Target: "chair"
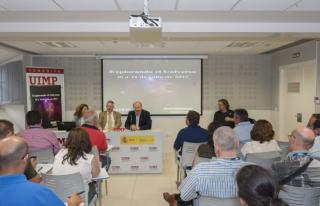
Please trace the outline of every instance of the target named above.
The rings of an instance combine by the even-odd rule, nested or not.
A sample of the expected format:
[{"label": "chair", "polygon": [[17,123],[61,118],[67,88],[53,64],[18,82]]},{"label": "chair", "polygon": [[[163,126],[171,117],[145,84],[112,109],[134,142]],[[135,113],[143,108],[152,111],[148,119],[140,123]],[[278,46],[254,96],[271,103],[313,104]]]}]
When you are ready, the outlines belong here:
[{"label": "chair", "polygon": [[250,153],[246,155],[245,160],[245,161],[257,164],[258,165],[267,169],[271,169],[272,164],[276,161],[280,161],[281,159],[281,153],[277,151],[272,151],[274,152],[268,152],[254,153]]},{"label": "chair", "polygon": [[[63,202],[67,202],[68,197],[73,193],[76,192],[80,192],[84,191],[86,193],[79,195],[87,200],[88,200],[88,191],[86,191],[85,190],[85,186],[84,186],[82,177],[80,173],[69,174],[67,175],[58,175],[46,174],[42,173],[41,175],[42,175],[43,184],[52,190]],[[87,203],[86,205],[90,205],[93,201],[94,203],[96,199],[95,197],[90,204]]]},{"label": "chair", "polygon": [[194,205],[197,206],[240,206],[240,200],[237,198],[218,198],[208,197],[200,196],[198,199],[194,200]]},{"label": "chair", "polygon": [[35,151],[31,151],[29,154],[30,158],[32,156],[36,156],[37,160],[38,163],[41,164],[52,164],[54,161],[54,156],[53,151],[50,147],[50,149],[39,150]]},{"label": "chair", "polygon": [[317,188],[319,187],[314,188],[296,187],[288,185],[285,185],[281,191],[280,190],[279,197],[281,198],[289,204],[289,206],[319,206],[320,194],[320,188]]},{"label": "chair", "polygon": [[281,150],[281,159],[285,159],[288,153],[289,153],[288,150],[288,142],[282,141],[277,141],[278,144]]},{"label": "chair", "polygon": [[[179,184],[181,182],[183,174],[185,176],[185,170],[188,168],[192,168],[193,162],[198,148],[201,144],[205,144],[205,142],[199,143],[184,142],[182,149],[182,154],[180,157],[176,152],[176,160],[178,164],[177,175],[177,184]],[[182,171],[183,173],[182,175],[181,173]]]}]

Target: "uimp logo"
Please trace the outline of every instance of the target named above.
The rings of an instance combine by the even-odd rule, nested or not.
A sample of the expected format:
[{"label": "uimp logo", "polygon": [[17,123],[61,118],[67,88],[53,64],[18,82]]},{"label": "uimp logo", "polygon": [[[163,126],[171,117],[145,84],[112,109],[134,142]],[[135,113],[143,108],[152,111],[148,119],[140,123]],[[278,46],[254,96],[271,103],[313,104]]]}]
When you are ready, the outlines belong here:
[{"label": "uimp logo", "polygon": [[144,156],[140,157],[140,160],[143,161],[148,161],[149,159],[149,157],[147,156]]},{"label": "uimp logo", "polygon": [[120,166],[118,165],[114,165],[116,166],[112,166],[111,169],[114,170],[120,170]]},{"label": "uimp logo", "polygon": [[130,161],[130,157],[126,156],[127,157],[121,157],[121,160],[124,161]]},{"label": "uimp logo", "polygon": [[158,149],[158,147],[156,146],[150,146],[149,149],[149,151],[157,151]]},{"label": "uimp logo", "polygon": [[158,165],[149,165],[149,169],[153,170],[158,169]]},{"label": "uimp logo", "polygon": [[133,147],[130,147],[130,151],[135,152],[135,151],[139,151],[139,147],[135,146],[131,146]]},{"label": "uimp logo", "polygon": [[117,146],[114,147],[111,149],[113,152],[120,151],[120,147],[115,147]]},{"label": "uimp logo", "polygon": [[133,165],[129,168],[131,168],[131,170],[139,170],[139,166],[137,165]]}]

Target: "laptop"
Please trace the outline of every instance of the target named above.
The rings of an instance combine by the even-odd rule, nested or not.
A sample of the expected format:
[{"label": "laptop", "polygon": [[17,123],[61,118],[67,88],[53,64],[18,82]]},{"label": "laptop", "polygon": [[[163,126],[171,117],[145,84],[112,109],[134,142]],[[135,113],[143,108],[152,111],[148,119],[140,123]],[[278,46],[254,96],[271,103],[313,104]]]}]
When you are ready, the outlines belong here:
[{"label": "laptop", "polygon": [[57,124],[58,130],[69,131],[74,128],[76,127],[76,123],[72,121],[64,121],[62,122],[57,122]]}]

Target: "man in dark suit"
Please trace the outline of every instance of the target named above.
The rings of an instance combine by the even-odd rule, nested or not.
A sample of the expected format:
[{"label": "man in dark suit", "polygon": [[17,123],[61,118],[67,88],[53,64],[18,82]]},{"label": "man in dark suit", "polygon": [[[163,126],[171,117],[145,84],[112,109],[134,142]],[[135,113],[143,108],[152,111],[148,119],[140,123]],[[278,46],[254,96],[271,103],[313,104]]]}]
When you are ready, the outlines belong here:
[{"label": "man in dark suit", "polygon": [[142,103],[138,101],[137,101],[133,103],[133,108],[134,110],[129,112],[128,115],[127,119],[125,123],[125,128],[133,131],[140,130],[147,130],[151,129],[152,125],[152,121],[150,117],[150,113],[147,111],[142,109]]}]

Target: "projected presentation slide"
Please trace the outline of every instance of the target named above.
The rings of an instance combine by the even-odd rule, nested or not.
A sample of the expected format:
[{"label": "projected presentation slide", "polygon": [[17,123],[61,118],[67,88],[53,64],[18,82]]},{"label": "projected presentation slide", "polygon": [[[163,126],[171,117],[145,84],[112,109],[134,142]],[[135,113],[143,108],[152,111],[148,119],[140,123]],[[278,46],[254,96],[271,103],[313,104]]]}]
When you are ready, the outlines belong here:
[{"label": "projected presentation slide", "polygon": [[190,110],[201,112],[201,59],[115,59],[103,59],[103,99],[104,103],[109,100],[113,100],[115,103],[116,110],[123,114],[127,114],[132,108],[132,103],[138,100],[143,103],[143,108],[149,111],[154,115],[184,115]]}]

